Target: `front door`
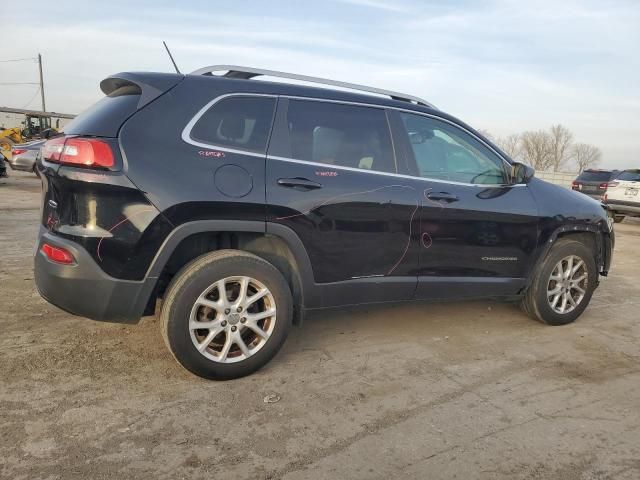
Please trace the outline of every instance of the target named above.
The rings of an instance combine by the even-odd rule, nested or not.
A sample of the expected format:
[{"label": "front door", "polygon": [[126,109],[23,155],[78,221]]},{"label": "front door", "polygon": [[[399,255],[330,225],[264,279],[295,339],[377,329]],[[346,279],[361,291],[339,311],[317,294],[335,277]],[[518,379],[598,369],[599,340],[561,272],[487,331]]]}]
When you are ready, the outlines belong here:
[{"label": "front door", "polygon": [[527,186],[509,184],[507,163],[477,136],[451,121],[427,115],[393,112],[391,116],[403,159],[400,163],[405,172],[415,179],[413,185],[421,190],[420,233],[421,241],[417,298],[452,298],[513,295],[522,288],[531,266],[531,255],[537,243],[538,217],[537,205]]},{"label": "front door", "polygon": [[296,233],[304,245],[311,262],[315,282],[324,292],[318,305],[306,305],[310,307],[410,299],[415,291],[418,256],[414,233],[418,226],[418,208],[413,191],[396,178],[396,164],[385,109],[316,100],[280,98],[267,159],[267,221],[285,225]]}]

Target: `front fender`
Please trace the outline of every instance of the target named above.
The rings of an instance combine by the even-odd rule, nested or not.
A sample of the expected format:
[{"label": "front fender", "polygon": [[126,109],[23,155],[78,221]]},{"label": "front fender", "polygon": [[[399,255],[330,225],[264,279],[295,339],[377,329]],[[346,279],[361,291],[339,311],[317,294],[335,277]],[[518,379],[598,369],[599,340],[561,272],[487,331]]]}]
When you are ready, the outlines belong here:
[{"label": "front fender", "polygon": [[594,251],[597,270],[599,275],[607,276],[611,261],[614,242],[614,234],[613,230],[604,231],[599,224],[582,224],[580,225],[563,225],[557,228],[545,239],[541,243],[538,247],[535,261],[531,271],[528,276],[525,289],[529,286],[535,273],[540,267],[542,263],[559,238],[566,238],[574,235],[587,234],[593,236],[595,251]]}]

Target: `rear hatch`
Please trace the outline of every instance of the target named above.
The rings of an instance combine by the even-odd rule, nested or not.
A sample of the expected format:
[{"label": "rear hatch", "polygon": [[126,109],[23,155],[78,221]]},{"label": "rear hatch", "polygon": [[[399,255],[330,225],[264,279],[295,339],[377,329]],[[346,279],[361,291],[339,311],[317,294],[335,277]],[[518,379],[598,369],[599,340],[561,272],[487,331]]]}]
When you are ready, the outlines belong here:
[{"label": "rear hatch", "polygon": [[65,126],[63,134],[47,141],[43,147],[37,164],[43,184],[42,213],[41,220],[43,229],[81,244],[109,275],[135,279],[139,276],[130,260],[136,256],[131,250],[145,229],[154,219],[158,213],[145,196],[126,176],[127,166],[118,143],[118,134],[125,121],[179,83],[184,77],[173,74],[147,74],[123,73],[103,80],[100,86],[106,96]]},{"label": "rear hatch", "polygon": [[573,189],[592,196],[596,196],[603,195],[606,191],[608,187],[607,185],[613,174],[611,171],[601,170],[588,170],[581,173],[573,183]]},{"label": "rear hatch", "polygon": [[637,203],[640,207],[640,169],[633,170],[625,170],[611,183],[607,192],[607,200],[618,201],[633,204]]}]

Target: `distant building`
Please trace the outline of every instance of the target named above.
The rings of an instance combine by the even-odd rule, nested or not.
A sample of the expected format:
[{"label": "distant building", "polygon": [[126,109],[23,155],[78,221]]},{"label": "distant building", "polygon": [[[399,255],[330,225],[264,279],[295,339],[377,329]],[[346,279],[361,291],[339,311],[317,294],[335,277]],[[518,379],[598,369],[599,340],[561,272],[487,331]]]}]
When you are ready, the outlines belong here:
[{"label": "distant building", "polygon": [[[22,126],[25,119],[25,113],[30,112],[26,110],[18,112],[4,112],[0,106],[0,127],[7,128],[19,127]],[[63,114],[59,117],[53,112],[49,112],[52,118],[51,126],[60,129],[61,129],[72,120],[71,115]]]}]

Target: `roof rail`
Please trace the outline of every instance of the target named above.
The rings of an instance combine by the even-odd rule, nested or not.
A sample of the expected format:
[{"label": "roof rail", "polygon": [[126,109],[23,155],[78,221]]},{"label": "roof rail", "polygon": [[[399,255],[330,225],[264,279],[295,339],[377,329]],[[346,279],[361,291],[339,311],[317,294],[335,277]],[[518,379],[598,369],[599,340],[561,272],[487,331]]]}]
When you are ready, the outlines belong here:
[{"label": "roof rail", "polygon": [[387,90],[345,82],[303,75],[250,67],[246,67],[233,65],[212,65],[195,70],[190,74],[195,75],[209,75],[213,76],[214,72],[227,71],[222,76],[227,78],[244,79],[250,79],[259,76],[266,76],[277,77],[320,84],[361,91],[382,95],[389,96],[393,99],[417,104],[436,109],[434,105],[418,97]]}]

